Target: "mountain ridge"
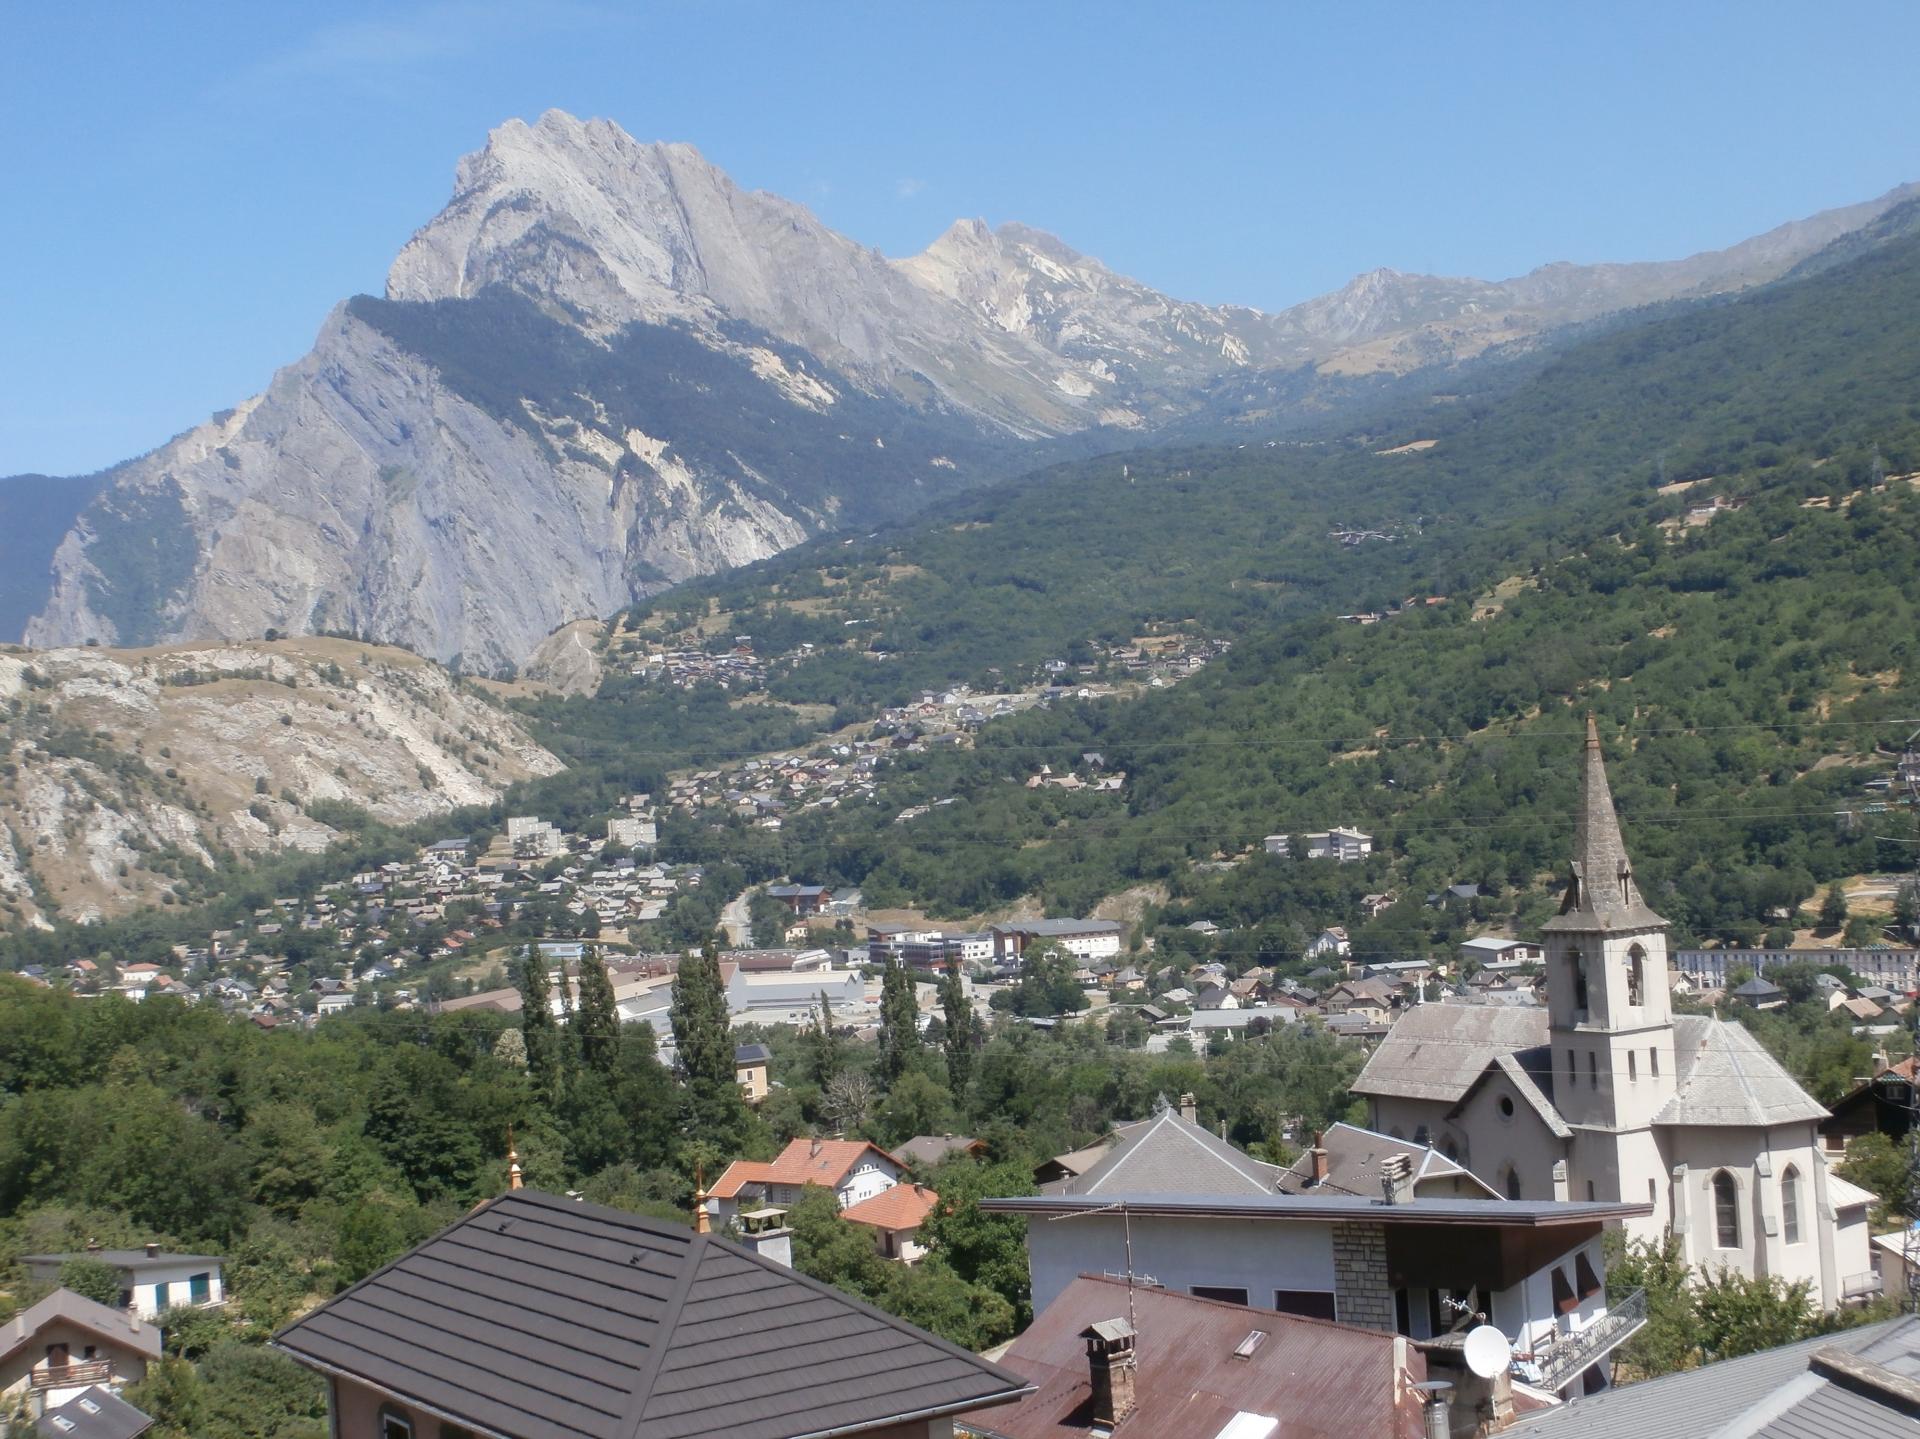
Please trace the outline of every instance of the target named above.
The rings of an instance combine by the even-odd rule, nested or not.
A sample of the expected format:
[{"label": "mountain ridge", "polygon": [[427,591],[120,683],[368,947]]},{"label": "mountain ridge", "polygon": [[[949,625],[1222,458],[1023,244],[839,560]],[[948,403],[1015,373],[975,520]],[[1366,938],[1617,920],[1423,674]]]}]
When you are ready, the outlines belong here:
[{"label": "mountain ridge", "polygon": [[[1637,266],[1546,266],[1508,283],[1367,272],[1338,291],[1277,313],[1173,300],[1030,226],[958,221],[919,254],[894,260],[827,227],[802,204],[739,186],[687,144],[641,143],[612,123],[549,112],[532,125],[510,120],[457,166],[454,196],[395,256],[384,302],[358,298],[335,308],[308,356],[281,370],[261,394],[108,473],[61,536],[4,542],[27,576],[7,597],[34,645],[152,642],[337,628],[493,673],[520,663],[561,623],[603,616],[678,580],[764,557],[809,536],[857,526],[1041,462],[1048,444],[1117,449],[1176,426],[1205,431],[1339,403],[1349,383],[1432,372],[1624,306],[1762,281],[1881,214],[1912,188],[1784,226],[1724,251]],[[1215,406],[1222,385],[1265,396]]]}]

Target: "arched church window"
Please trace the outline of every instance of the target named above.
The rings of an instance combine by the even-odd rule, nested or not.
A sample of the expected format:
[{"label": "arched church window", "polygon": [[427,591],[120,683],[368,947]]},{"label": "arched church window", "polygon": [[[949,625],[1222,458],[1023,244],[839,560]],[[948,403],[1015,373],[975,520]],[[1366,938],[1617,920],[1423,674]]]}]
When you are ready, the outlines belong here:
[{"label": "arched church window", "polygon": [[1510,1163],[1506,1168],[1504,1180],[1504,1188],[1506,1196],[1510,1201],[1519,1201],[1522,1197],[1522,1185],[1516,1169]]},{"label": "arched church window", "polygon": [[1783,1171],[1781,1179],[1782,1201],[1782,1219],[1785,1243],[1798,1244],[1801,1239],[1799,1194],[1800,1176],[1796,1166],[1788,1165]]},{"label": "arched church window", "polygon": [[1589,987],[1586,960],[1583,952],[1576,948],[1569,952],[1569,960],[1573,970],[1574,980],[1574,1009],[1580,1015],[1584,1015],[1589,1007]]},{"label": "arched church window", "polygon": [[1717,1245],[1722,1248],[1738,1248],[1740,1244],[1739,1206],[1737,1185],[1731,1174],[1723,1170],[1716,1173],[1712,1179]]},{"label": "arched church window", "polygon": [[1449,1161],[1458,1162],[1459,1158],[1459,1151],[1457,1142],[1453,1136],[1449,1135],[1441,1146],[1442,1152]]},{"label": "arched church window", "polygon": [[1645,968],[1646,954],[1642,947],[1636,944],[1631,948],[1628,958],[1628,1004],[1637,1007],[1644,1003],[1645,985]]}]

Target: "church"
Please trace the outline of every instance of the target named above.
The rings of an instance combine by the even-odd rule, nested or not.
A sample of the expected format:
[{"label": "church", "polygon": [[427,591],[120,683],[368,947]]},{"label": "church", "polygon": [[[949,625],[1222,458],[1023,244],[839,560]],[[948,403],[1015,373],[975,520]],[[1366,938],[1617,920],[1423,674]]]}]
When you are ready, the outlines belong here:
[{"label": "church", "polygon": [[1372,1129],[1432,1144],[1508,1198],[1650,1202],[1652,1216],[1626,1224],[1632,1238],[1677,1235],[1689,1265],[1809,1283],[1813,1302],[1826,1309],[1867,1294],[1873,1282],[1868,1212],[1874,1196],[1831,1172],[1815,1128],[1826,1113],[1738,1022],[1672,1013],[1666,924],[1639,893],[1611,797],[1597,728],[1589,716],[1569,878],[1559,913],[1543,926],[1548,1004],[1524,1009],[1433,1002],[1407,1011],[1371,1057],[1353,1088],[1370,1106]]}]

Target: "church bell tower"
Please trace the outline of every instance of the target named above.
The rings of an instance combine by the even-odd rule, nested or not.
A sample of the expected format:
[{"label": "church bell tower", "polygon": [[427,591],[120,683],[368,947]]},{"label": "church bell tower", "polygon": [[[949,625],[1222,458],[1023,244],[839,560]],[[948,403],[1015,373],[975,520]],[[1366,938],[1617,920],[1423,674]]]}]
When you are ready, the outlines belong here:
[{"label": "church bell tower", "polygon": [[[1665,920],[1645,905],[1634,877],[1611,796],[1597,726],[1589,714],[1570,872],[1560,912],[1543,926],[1547,966],[1554,1105],[1572,1127],[1619,1135],[1612,1166],[1584,1164],[1601,1199],[1647,1198],[1644,1182],[1635,1179],[1653,1150],[1651,1120],[1675,1093],[1676,1077]],[[1601,1172],[1613,1168],[1610,1185]]]}]

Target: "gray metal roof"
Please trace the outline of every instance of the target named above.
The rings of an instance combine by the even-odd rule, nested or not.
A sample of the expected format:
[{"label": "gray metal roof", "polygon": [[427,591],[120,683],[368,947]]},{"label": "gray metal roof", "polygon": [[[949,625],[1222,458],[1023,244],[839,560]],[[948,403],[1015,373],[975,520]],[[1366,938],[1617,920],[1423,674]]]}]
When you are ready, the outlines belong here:
[{"label": "gray metal roof", "polygon": [[1920,1423],[1863,1387],[1838,1385],[1814,1367],[1818,1353],[1832,1352],[1858,1357],[1900,1379],[1911,1380],[1920,1344],[1920,1319],[1905,1317],[1796,1343],[1611,1390],[1521,1419],[1510,1432],[1535,1439],[1734,1439],[1828,1439],[1843,1434],[1852,1439],[1920,1439]]},{"label": "gray metal roof", "polygon": [[720,1239],[631,1214],[521,1189],[499,1197],[280,1332],[275,1346],[322,1372],[342,1374],[467,1427],[516,1439],[786,1439],[1010,1400],[1024,1388],[1020,1378],[811,1279]]},{"label": "gray metal roof", "polygon": [[35,1266],[58,1265],[71,1260],[93,1260],[129,1271],[190,1265],[220,1266],[224,1261],[218,1256],[163,1252],[150,1255],[143,1249],[103,1249],[60,1254],[41,1254],[21,1256],[21,1263]]},{"label": "gray metal roof", "polygon": [[153,1425],[152,1418],[104,1387],[92,1386],[63,1404],[48,1409],[35,1424],[35,1432],[44,1439],[134,1439]]},{"label": "gray metal roof", "polygon": [[1063,1181],[1055,1192],[1076,1195],[1100,1195],[1112,1192],[1163,1195],[1271,1194],[1284,1170],[1254,1159],[1169,1108],[1143,1124],[1128,1126],[1100,1161],[1078,1176]]},{"label": "gray metal roof", "polygon": [[1673,1022],[1676,1062],[1680,1077],[1676,1093],[1655,1118],[1655,1124],[1674,1126],[1764,1126],[1826,1118],[1828,1112],[1808,1095],[1743,1025],[1703,1016],[1679,1016]]},{"label": "gray metal roof", "polygon": [[1134,1214],[1173,1217],[1283,1219],[1327,1223],[1363,1221],[1388,1223],[1445,1224],[1531,1228],[1645,1217],[1653,1211],[1648,1203],[1529,1201],[1422,1198],[1391,1204],[1356,1196],[1223,1193],[1208,1195],[1123,1190],[1114,1192],[982,1198],[977,1205],[985,1212],[1047,1215],[1088,1212],[1122,1204]]}]

